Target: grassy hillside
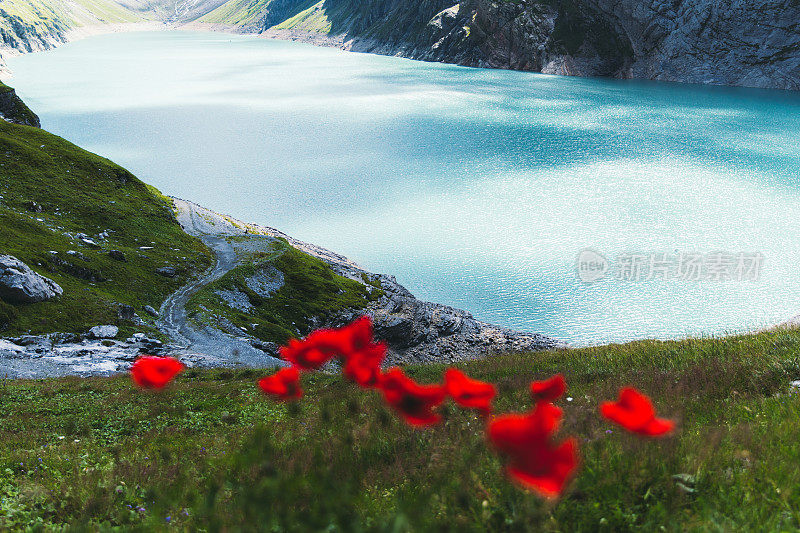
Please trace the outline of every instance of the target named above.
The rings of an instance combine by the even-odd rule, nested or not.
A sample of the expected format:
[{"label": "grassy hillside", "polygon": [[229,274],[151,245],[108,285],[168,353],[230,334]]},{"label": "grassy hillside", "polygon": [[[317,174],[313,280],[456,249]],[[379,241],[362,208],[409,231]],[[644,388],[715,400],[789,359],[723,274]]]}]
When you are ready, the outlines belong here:
[{"label": "grassy hillside", "polygon": [[7,30],[13,29],[9,27],[12,19],[34,30],[50,31],[54,28],[64,30],[76,27],[104,23],[115,23],[138,22],[144,20],[141,16],[123,7],[111,0],[4,0],[0,6],[0,26]]},{"label": "grassy hillside", "polygon": [[[254,383],[262,374],[255,371],[187,371],[166,392],[148,393],[135,390],[127,377],[4,382],[0,402],[0,529],[65,525],[105,529],[115,526],[157,528],[292,531],[653,531],[786,531],[800,529],[800,405],[800,394],[789,392],[789,381],[800,377],[800,331],[782,331],[718,340],[637,343],[568,351],[498,357],[461,366],[471,375],[500,384],[499,413],[528,409],[527,382],[562,371],[568,379],[572,401],[560,400],[565,413],[564,435],[579,435],[583,465],[562,501],[549,503],[515,488],[501,474],[502,461],[485,446],[481,422],[473,414],[445,407],[446,423],[428,431],[411,430],[384,409],[376,393],[364,393],[331,374],[305,377],[306,396],[296,407],[275,404],[261,396]],[[652,395],[660,413],[678,420],[677,436],[661,441],[642,441],[601,420],[596,414],[598,402],[615,397],[619,386],[631,383]],[[408,372],[421,381],[439,380],[442,366],[408,367]]]},{"label": "grassy hillside", "polygon": [[[11,306],[0,302],[0,311],[10,320],[0,320],[0,327],[9,322],[0,332],[3,336],[25,332],[84,331],[95,324],[118,324],[117,309],[119,304],[133,305],[143,318],[142,306],[149,304],[157,308],[163,299],[194,273],[206,269],[211,263],[211,254],[200,241],[185,234],[177,223],[167,200],[119,166],[42,130],[0,121],[0,253],[16,256],[38,272],[56,281],[65,290],[62,297],[38,304]],[[174,279],[157,275],[156,268],[174,266],[179,274]],[[86,245],[76,238],[77,233],[85,233],[99,244],[98,248]],[[110,249],[124,253],[125,262],[109,257]],[[108,231],[108,239],[98,235]]]},{"label": "grassy hillside", "polygon": [[[290,246],[285,240],[280,239],[273,242],[273,249],[270,253],[260,252],[249,259],[248,264],[237,267],[218,280],[204,287],[189,301],[188,308],[196,320],[202,323],[213,322],[213,317],[224,316],[237,326],[247,329],[251,334],[265,341],[283,343],[294,337],[308,334],[313,326],[309,319],[313,317],[324,317],[338,310],[363,308],[373,299],[381,294],[381,290],[368,291],[364,285],[338,275],[325,263]],[[270,271],[282,277],[282,286],[267,297],[261,296],[248,287],[247,278],[264,271]],[[232,308],[219,296],[218,291],[235,291],[245,296],[254,308],[248,311]]]}]

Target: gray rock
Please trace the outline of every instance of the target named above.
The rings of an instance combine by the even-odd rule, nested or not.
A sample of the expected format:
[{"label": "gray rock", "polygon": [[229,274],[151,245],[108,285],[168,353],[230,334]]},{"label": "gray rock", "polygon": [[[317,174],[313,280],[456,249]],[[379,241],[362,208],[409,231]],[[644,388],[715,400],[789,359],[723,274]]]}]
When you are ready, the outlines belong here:
[{"label": "gray rock", "polygon": [[63,294],[63,289],[55,282],[34,272],[26,265],[15,257],[3,254],[0,258],[0,298],[10,303],[32,303],[41,302]]},{"label": "gray rock", "polygon": [[96,339],[107,339],[114,338],[118,335],[119,329],[117,326],[111,325],[103,325],[92,327],[89,331],[89,337]]},{"label": "gray rock", "polygon": [[143,308],[146,313],[153,317],[158,317],[159,313],[156,309],[149,305],[145,305]]},{"label": "gray rock", "polygon": [[251,312],[254,308],[246,293],[233,289],[225,289],[223,290],[219,290],[213,291],[230,307],[245,312]]},{"label": "gray rock", "polygon": [[128,321],[132,321],[136,315],[135,310],[132,306],[128,305],[120,304],[117,311],[118,317],[119,319]]},{"label": "gray rock", "polygon": [[160,275],[165,277],[172,278],[176,277],[177,273],[176,268],[168,266],[164,267],[157,268],[155,272]]},{"label": "gray rock", "polygon": [[43,209],[41,205],[34,201],[29,201],[24,204],[24,205],[27,210],[31,212],[38,213],[42,213]]},{"label": "gray rock", "polygon": [[268,297],[273,293],[281,288],[284,284],[284,273],[271,265],[264,266],[255,274],[245,280],[246,286],[261,297]]}]

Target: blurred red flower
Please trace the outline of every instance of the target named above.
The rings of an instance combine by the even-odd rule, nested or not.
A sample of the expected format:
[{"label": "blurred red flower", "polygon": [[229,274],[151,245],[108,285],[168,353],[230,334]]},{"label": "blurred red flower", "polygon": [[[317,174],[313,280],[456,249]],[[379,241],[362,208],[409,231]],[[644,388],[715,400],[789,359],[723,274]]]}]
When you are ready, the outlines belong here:
[{"label": "blurred red flower", "polygon": [[566,382],[562,374],[558,374],[546,380],[540,381],[535,381],[530,384],[530,392],[536,402],[540,401],[551,402],[556,400],[562,396],[566,390]]},{"label": "blurred red flower", "polygon": [[381,364],[386,355],[387,347],[384,343],[369,343],[358,350],[346,356],[343,367],[343,372],[346,377],[360,386],[366,388],[373,388],[379,384],[381,373]]},{"label": "blurred red flower", "polygon": [[278,400],[283,401],[291,401],[299,399],[304,394],[299,382],[300,378],[300,374],[297,368],[293,367],[287,367],[280,370],[274,374],[261,379],[258,384],[261,389],[264,393],[274,397]]},{"label": "blurred red flower", "polygon": [[445,373],[444,377],[447,394],[459,405],[466,408],[476,409],[486,414],[491,413],[491,404],[497,392],[496,388],[493,384],[473,379],[469,377],[458,369],[450,368]]},{"label": "blurred red flower", "polygon": [[617,402],[605,402],[600,407],[601,414],[607,419],[618,424],[629,431],[645,436],[656,437],[666,435],[674,429],[674,422],[666,419],[657,418],[650,398],[631,387],[622,388]]},{"label": "blurred red flower", "polygon": [[487,431],[489,439],[494,446],[509,457],[509,463],[506,468],[508,475],[515,481],[524,487],[532,489],[544,496],[550,498],[560,495],[571,478],[578,465],[577,441],[573,438],[567,439],[558,444],[553,443],[552,436],[558,428],[561,417],[561,410],[547,402],[540,402],[529,414],[514,414],[497,417],[490,422]]},{"label": "blurred red flower", "polygon": [[387,403],[401,415],[409,425],[419,427],[428,426],[436,423],[442,418],[437,414],[432,410],[444,401],[446,394],[444,387],[440,385],[421,385],[405,375],[400,368],[396,367],[381,375],[379,386]]},{"label": "blurred red flower", "polygon": [[288,345],[280,348],[281,357],[302,370],[317,370],[333,358],[339,357],[346,359],[353,355],[369,348],[370,355],[376,351],[373,341],[372,322],[368,316],[363,316],[347,326],[337,329],[320,329],[313,332],[301,340],[295,339],[290,340]]},{"label": "blurred red flower", "polygon": [[302,370],[317,370],[333,358],[342,354],[348,349],[348,338],[338,330],[321,329],[315,331],[302,340],[291,339],[288,345],[280,348],[281,357]]},{"label": "blurred red flower", "polygon": [[358,352],[373,345],[373,326],[371,318],[366,314],[340,330],[346,337],[347,344],[346,351],[348,353]]},{"label": "blurred red flower", "polygon": [[153,389],[160,389],[167,385],[176,375],[182,371],[185,367],[181,362],[173,358],[167,357],[143,356],[135,361],[130,370],[132,378],[137,385],[144,388]]}]

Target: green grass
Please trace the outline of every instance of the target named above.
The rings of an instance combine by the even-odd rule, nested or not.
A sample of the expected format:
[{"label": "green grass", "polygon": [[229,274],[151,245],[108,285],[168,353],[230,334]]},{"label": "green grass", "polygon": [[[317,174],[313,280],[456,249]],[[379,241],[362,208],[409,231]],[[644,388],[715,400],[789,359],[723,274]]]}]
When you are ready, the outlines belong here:
[{"label": "green grass", "polygon": [[[200,241],[185,234],[177,222],[167,200],[119,166],[42,130],[0,122],[0,252],[18,257],[36,271],[56,281],[64,290],[63,296],[46,302],[13,307],[13,320],[4,328],[0,319],[0,332],[4,335],[58,331],[83,331],[96,324],[119,324],[125,333],[134,328],[132,324],[120,323],[117,317],[118,304],[133,305],[144,319],[143,305],[158,307],[165,297],[195,273],[206,269],[211,263],[211,254]],[[85,233],[94,237],[105,230],[111,230],[110,236],[100,249],[89,248],[64,234]],[[180,275],[172,279],[157,275],[154,270],[165,265],[173,265]],[[106,254],[111,248],[125,253],[127,262],[116,261]],[[29,211],[29,201],[42,207],[42,212]],[[139,246],[153,246],[154,250],[140,251]],[[80,252],[81,256],[66,254],[70,250]]]},{"label": "green grass", "polygon": [[[102,0],[80,0],[73,2],[62,0],[3,0],[0,8],[9,16],[16,17],[23,23],[40,30],[50,30],[55,29],[62,30],[99,23],[117,23],[138,22],[144,20],[141,16],[127,9],[112,1]],[[6,23],[5,18],[0,18],[4,27]],[[10,27],[5,28],[12,31]]]},{"label": "green grass", "polygon": [[320,1],[315,4],[311,5],[302,11],[273,27],[276,29],[295,29],[312,32],[325,33],[329,33],[332,28],[332,24],[327,15],[324,1]]},{"label": "green grass", "polygon": [[[345,531],[615,531],[650,530],[682,531],[797,530],[800,526],[800,394],[788,394],[788,381],[800,377],[800,332],[793,330],[715,340],[648,342],[567,351],[497,357],[461,366],[471,375],[500,385],[499,413],[528,409],[527,382],[562,371],[569,381],[571,402],[559,401],[566,413],[562,434],[579,436],[583,466],[562,501],[548,503],[511,485],[501,473],[502,461],[485,446],[481,419],[450,406],[444,407],[445,423],[429,431],[410,430],[387,412],[376,393],[360,391],[333,374],[305,377],[306,397],[294,408],[263,399],[254,384],[263,373],[251,370],[188,371],[165,391],[153,393],[135,390],[127,377],[4,382],[0,396],[0,529],[75,527],[164,529],[167,525],[184,530]],[[601,420],[596,413],[598,402],[615,397],[618,387],[631,383],[652,395],[660,413],[678,420],[677,436],[659,441],[642,441]],[[440,380],[442,365],[407,367],[408,373],[422,381]]]},{"label": "green grass", "polygon": [[[297,250],[282,239],[276,239],[273,243],[273,251],[248,257],[248,263],[234,269],[218,280],[206,286],[189,300],[188,309],[202,322],[213,322],[211,315],[225,316],[239,327],[244,327],[255,336],[266,341],[282,343],[291,338],[308,333],[312,327],[311,320],[315,317],[324,318],[342,309],[361,309],[381,294],[379,289],[370,291],[362,284],[335,274],[332,269],[320,260]],[[268,297],[261,297],[247,286],[246,279],[264,268],[274,268],[284,274],[284,285]],[[245,312],[230,308],[215,291],[219,290],[237,290],[247,295],[254,307],[253,311]],[[259,325],[254,329],[249,326],[254,323]]]}]

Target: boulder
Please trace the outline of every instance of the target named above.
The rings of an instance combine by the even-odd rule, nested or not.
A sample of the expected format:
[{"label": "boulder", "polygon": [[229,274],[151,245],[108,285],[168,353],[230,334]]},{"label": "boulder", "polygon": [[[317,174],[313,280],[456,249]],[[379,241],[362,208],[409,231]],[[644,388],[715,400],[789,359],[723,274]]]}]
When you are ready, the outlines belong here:
[{"label": "boulder", "polygon": [[143,308],[146,313],[153,317],[158,317],[159,313],[156,309],[149,305],[145,305]]},{"label": "boulder", "polygon": [[24,204],[24,205],[27,210],[34,213],[40,213],[44,210],[43,209],[41,205],[34,201],[29,201]]},{"label": "boulder", "polygon": [[167,266],[168,267],[161,267],[156,269],[156,273],[160,275],[165,277],[174,278],[177,274],[176,268]]},{"label": "boulder", "polygon": [[136,315],[135,310],[131,305],[120,304],[117,310],[117,314],[119,319],[129,321],[133,321]]},{"label": "boulder", "polygon": [[125,262],[126,258],[124,253],[118,250],[112,250],[108,251],[108,256],[115,260]]},{"label": "boulder", "polygon": [[8,255],[0,255],[0,298],[9,303],[32,303],[41,302],[63,294],[63,289],[55,282],[34,272],[26,265],[15,257]]},{"label": "boulder", "polygon": [[93,327],[89,331],[89,337],[96,339],[115,338],[119,331],[119,327],[112,325],[102,325]]}]

